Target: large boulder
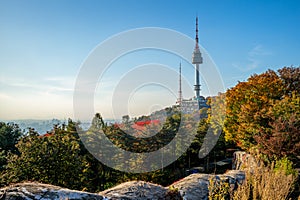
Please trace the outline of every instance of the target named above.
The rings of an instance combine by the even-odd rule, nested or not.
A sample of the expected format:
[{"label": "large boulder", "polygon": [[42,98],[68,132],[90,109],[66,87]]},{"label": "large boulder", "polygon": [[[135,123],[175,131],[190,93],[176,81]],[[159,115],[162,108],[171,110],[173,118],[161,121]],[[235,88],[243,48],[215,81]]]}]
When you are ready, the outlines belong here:
[{"label": "large boulder", "polygon": [[221,175],[198,174],[192,174],[172,184],[171,187],[177,188],[178,189],[181,196],[184,200],[207,200],[209,191],[208,188],[210,179],[228,182],[231,188],[234,189],[236,188],[238,184],[242,183],[245,178],[245,172],[243,171],[235,170],[231,170]]},{"label": "large boulder", "polygon": [[212,175],[204,174],[192,174],[172,184],[171,187],[177,188],[179,190],[181,197],[185,199],[185,200],[192,199],[202,200],[203,199],[207,199],[208,195],[208,187],[209,179],[212,178]]},{"label": "large boulder", "polygon": [[110,189],[104,191],[100,193],[102,195],[108,197],[108,199],[113,200],[121,199],[124,200],[161,200],[166,199],[166,200],[170,199],[176,200],[176,199],[180,200],[181,198],[178,192],[177,191],[173,191],[169,189],[156,184],[146,182],[142,181],[129,181],[131,182],[126,182],[119,185]]},{"label": "large boulder", "polygon": [[72,190],[66,189],[60,187],[47,184],[43,184],[34,182],[28,182],[24,183],[20,183],[16,184],[0,189],[0,199],[3,200],[34,200],[39,199],[48,200],[46,199],[53,200],[60,200],[64,199],[73,200],[84,200],[82,199],[91,200],[104,200],[104,199],[101,195],[97,194],[90,193]]}]

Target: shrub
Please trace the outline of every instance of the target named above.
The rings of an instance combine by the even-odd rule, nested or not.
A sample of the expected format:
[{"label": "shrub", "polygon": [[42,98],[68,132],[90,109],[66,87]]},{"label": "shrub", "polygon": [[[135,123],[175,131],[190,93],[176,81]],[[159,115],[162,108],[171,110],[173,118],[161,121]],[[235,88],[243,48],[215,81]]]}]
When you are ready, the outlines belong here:
[{"label": "shrub", "polygon": [[182,196],[181,198],[178,188],[173,187],[175,186],[170,186],[168,191],[165,197],[166,200],[182,200]]},{"label": "shrub", "polygon": [[216,177],[209,179],[209,184],[208,188],[209,190],[209,200],[229,200],[230,198],[230,187],[229,183],[225,180],[219,179],[217,175]]},{"label": "shrub", "polygon": [[[280,167],[274,168],[274,162],[271,166],[267,167],[262,164],[251,172],[249,171],[246,172],[246,179],[242,185],[240,185],[234,193],[232,198],[235,200],[245,200],[256,199],[263,200],[278,199],[282,200],[287,199],[293,188],[294,182],[295,184],[296,176],[292,173],[288,174],[284,168]],[[279,164],[276,165],[279,166]]]},{"label": "shrub", "polygon": [[276,162],[274,170],[277,171],[281,171],[285,172],[286,175],[288,175],[292,174],[293,176],[297,176],[297,172],[293,167],[293,162],[288,159],[287,157],[284,157],[282,158],[277,161]]}]

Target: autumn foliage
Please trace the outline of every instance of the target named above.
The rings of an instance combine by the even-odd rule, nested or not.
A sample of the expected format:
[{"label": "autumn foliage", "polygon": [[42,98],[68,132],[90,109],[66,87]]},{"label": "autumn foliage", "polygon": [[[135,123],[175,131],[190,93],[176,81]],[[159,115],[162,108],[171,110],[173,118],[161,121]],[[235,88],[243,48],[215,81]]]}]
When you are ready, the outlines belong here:
[{"label": "autumn foliage", "polygon": [[252,148],[258,149],[263,153],[270,156],[285,156],[294,157],[300,153],[300,101],[300,68],[290,67],[284,67],[277,72],[270,70],[258,75],[256,74],[252,76],[245,82],[240,82],[234,87],[230,89],[226,92],[226,113],[225,126],[224,130],[226,134],[225,137],[227,141],[232,141],[238,144],[243,149],[248,150]]}]

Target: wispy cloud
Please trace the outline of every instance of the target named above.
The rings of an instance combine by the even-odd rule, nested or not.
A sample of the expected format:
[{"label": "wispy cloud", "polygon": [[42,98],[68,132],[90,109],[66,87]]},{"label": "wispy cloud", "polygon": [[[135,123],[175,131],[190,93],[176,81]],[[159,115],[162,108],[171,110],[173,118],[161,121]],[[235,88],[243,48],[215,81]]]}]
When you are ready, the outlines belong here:
[{"label": "wispy cloud", "polygon": [[7,91],[16,92],[20,91],[29,90],[33,92],[36,91],[41,91],[45,92],[46,91],[50,93],[63,92],[72,92],[74,87],[74,79],[70,77],[51,77],[43,78],[32,80],[27,80],[20,78],[13,78],[8,77],[4,78],[0,78],[0,86],[2,91]]},{"label": "wispy cloud", "polygon": [[246,58],[246,60],[242,62],[236,62],[231,65],[243,72],[246,72],[251,71],[257,68],[261,65],[263,57],[266,56],[273,54],[268,50],[263,47],[263,45],[259,44],[258,44],[248,51]]},{"label": "wispy cloud", "polygon": [[259,56],[271,55],[272,53],[264,48],[263,45],[259,44],[254,47],[254,48],[249,51],[248,56],[252,57]]}]

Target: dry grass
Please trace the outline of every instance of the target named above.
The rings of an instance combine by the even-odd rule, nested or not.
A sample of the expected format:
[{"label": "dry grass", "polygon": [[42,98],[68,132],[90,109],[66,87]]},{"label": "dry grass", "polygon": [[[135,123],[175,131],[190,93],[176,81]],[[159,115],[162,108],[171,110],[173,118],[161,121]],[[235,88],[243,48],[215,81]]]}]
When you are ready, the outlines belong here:
[{"label": "dry grass", "polygon": [[[281,167],[276,166],[276,170],[273,163],[271,166],[266,167],[261,163],[258,167],[246,170],[246,180],[234,190],[226,181],[218,180],[211,179],[209,183],[209,200],[286,200],[289,198],[289,194],[293,191],[295,182],[297,179],[297,175],[290,170],[287,171],[287,168]],[[296,199],[300,200],[300,196]]]},{"label": "dry grass", "polygon": [[274,170],[274,164],[270,167],[265,167],[262,165],[251,171],[246,172],[246,179],[244,183],[238,187],[238,188],[234,193],[232,199],[235,200],[251,200],[249,199],[258,200],[283,200],[288,199],[288,194],[292,191],[293,187],[296,177],[291,174],[290,175],[286,175],[284,170]]}]

